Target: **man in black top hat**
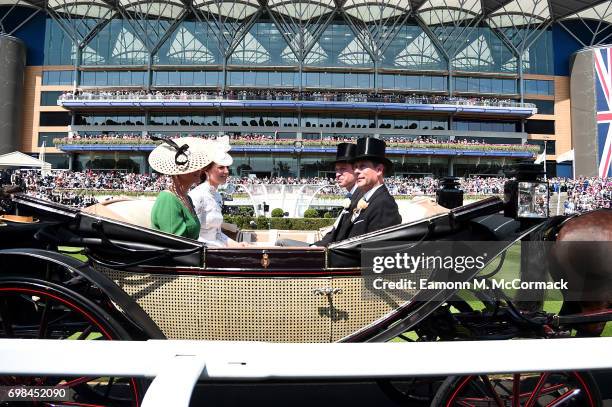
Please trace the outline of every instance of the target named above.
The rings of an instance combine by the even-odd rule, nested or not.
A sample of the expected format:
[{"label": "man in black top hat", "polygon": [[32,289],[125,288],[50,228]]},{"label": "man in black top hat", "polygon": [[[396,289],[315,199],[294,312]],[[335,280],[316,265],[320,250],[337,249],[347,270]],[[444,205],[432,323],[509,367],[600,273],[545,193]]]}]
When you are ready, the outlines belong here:
[{"label": "man in black top hat", "polygon": [[351,216],[351,227],[347,237],[350,238],[399,224],[401,223],[401,217],[399,213],[398,206],[384,184],[384,175],[392,170],[392,162],[385,157],[385,144],[382,140],[370,137],[366,137],[358,140],[356,147],[356,155],[353,167],[357,179],[356,183],[363,196],[356,205]]},{"label": "man in black top hat", "polygon": [[345,197],[347,204],[337,219],[331,231],[326,234],[321,240],[312,244],[315,246],[326,246],[331,243],[343,240],[347,238],[352,225],[350,220],[352,213],[363,193],[357,188],[356,181],[356,177],[353,170],[353,166],[352,162],[355,157],[356,145],[351,143],[340,143],[337,148],[337,156],[334,162],[335,168],[335,177],[339,186],[347,190]]},{"label": "man in black top hat", "polygon": [[[352,162],[355,157],[356,145],[351,143],[340,143],[337,147],[336,160],[333,162],[335,167],[335,177],[339,186],[346,189],[347,193],[345,196],[346,205],[334,224],[331,231],[326,234],[321,240],[311,244],[314,246],[326,246],[334,242],[346,239],[352,225],[351,220],[351,215],[357,203],[363,194],[357,187],[355,175],[353,171],[353,166]],[[306,243],[290,239],[281,239],[275,243],[280,246],[309,246]]]}]

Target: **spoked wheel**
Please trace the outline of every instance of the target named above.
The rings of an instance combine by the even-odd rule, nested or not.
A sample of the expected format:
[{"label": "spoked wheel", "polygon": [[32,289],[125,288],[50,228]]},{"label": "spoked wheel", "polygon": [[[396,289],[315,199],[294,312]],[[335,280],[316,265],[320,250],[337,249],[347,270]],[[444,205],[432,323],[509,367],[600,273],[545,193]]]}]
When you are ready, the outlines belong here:
[{"label": "spoked wheel", "polygon": [[535,373],[449,377],[440,388],[431,405],[437,407],[558,407],[562,406],[585,407],[601,407],[601,398],[598,388],[593,378],[589,373],[575,372],[563,372],[561,373]]},{"label": "spoked wheel", "polygon": [[[447,377],[434,377],[424,378],[383,379],[377,380],[377,383],[382,392],[390,399],[402,406],[419,407],[429,406],[433,398],[444,381]],[[408,342],[413,342],[447,340],[452,340],[456,333],[453,330],[452,309],[461,312],[471,312],[473,310],[470,304],[458,297],[453,297],[448,301],[447,306],[441,307],[435,311],[434,318],[429,319],[420,325],[414,330],[400,335],[397,340]],[[435,332],[446,332],[449,338],[444,337],[440,338]],[[409,345],[406,351],[409,351]]]},{"label": "spoked wheel", "polygon": [[[81,340],[105,340],[130,339],[129,334],[110,315],[94,302],[60,285],[44,281],[31,279],[18,281],[0,280],[0,338],[32,339]],[[52,402],[53,405],[131,407],[140,406],[141,384],[136,379],[105,377],[28,377],[2,376],[0,380],[0,385],[7,386],[21,385],[34,386],[55,386],[66,387],[73,390],[73,400],[63,403]],[[52,405],[41,403],[38,405]]]}]

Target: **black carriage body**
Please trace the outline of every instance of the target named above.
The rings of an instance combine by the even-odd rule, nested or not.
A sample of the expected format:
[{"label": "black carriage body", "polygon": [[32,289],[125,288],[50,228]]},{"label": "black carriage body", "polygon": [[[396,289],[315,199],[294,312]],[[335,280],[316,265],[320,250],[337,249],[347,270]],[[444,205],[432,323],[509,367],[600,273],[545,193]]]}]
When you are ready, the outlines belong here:
[{"label": "black carriage body", "polygon": [[[502,240],[511,242],[521,237],[518,223],[499,214],[503,207],[501,199],[492,198],[454,209],[450,213],[407,224],[400,225],[334,244],[328,248],[284,248],[280,247],[208,248],[200,242],[174,236],[154,230],[90,214],[28,196],[17,196],[15,200],[21,214],[33,215],[42,220],[36,234],[37,245],[85,247],[91,265],[69,266],[78,271],[95,287],[99,287],[121,310],[132,324],[158,327],[166,337],[181,339],[246,340],[310,342],[387,340],[399,330],[407,330],[424,319],[454,294],[453,290],[441,291],[433,298],[422,298],[416,289],[401,298],[382,297],[377,300],[364,300],[364,288],[360,266],[360,247],[373,243],[392,241],[457,240]],[[43,253],[24,249],[0,252],[0,260],[19,255],[43,258]],[[150,320],[146,322],[141,312],[131,315],[133,309],[141,308]],[[55,252],[47,256],[51,262],[59,261]],[[11,269],[12,276],[21,274]],[[466,273],[466,280],[474,276]]]}]

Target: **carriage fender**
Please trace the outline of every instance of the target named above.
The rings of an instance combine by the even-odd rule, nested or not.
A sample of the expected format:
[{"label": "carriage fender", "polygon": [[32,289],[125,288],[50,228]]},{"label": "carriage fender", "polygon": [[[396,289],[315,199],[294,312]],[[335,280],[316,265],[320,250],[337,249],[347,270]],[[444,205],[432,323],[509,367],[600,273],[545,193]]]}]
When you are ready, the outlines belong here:
[{"label": "carriage fender", "polygon": [[139,306],[137,302],[126,293],[109,278],[93,268],[89,265],[64,254],[40,249],[26,248],[28,249],[10,249],[0,250],[0,264],[4,264],[3,258],[17,256],[33,259],[58,265],[83,278],[103,292],[114,305],[121,314],[132,324],[146,335],[148,339],[166,339],[165,335],[144,310]]}]

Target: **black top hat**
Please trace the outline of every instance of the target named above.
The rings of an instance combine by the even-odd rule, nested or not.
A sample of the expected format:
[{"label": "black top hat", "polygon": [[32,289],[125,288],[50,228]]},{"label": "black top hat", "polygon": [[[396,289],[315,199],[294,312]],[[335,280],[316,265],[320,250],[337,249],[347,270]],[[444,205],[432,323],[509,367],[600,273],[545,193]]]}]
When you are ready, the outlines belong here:
[{"label": "black top hat", "polygon": [[356,145],[351,143],[340,143],[337,147],[336,159],[333,163],[349,162],[353,161],[355,157]]},{"label": "black top hat", "polygon": [[356,147],[355,157],[353,161],[364,160],[368,160],[377,163],[384,164],[386,171],[388,172],[394,167],[391,161],[385,157],[385,151],[386,145],[384,141],[373,137],[363,137],[358,139]]}]

